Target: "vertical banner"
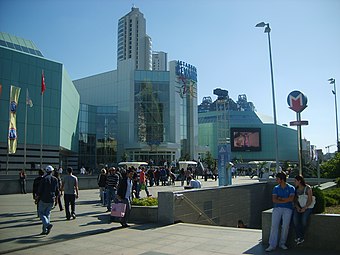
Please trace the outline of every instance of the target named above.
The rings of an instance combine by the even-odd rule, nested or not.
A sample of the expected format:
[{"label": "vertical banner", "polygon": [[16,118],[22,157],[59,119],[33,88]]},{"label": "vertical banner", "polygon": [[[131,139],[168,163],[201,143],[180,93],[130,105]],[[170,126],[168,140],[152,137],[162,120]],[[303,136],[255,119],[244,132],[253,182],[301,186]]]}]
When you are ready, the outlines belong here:
[{"label": "vertical banner", "polygon": [[19,98],[21,88],[13,86],[11,86],[10,91],[10,104],[9,125],[8,144],[8,153],[13,155],[16,151],[17,145],[17,138],[16,119],[16,114]]},{"label": "vertical banner", "polygon": [[226,186],[230,184],[231,184],[229,179],[227,175],[227,167],[230,161],[230,155],[231,149],[230,144],[225,144],[223,145],[218,145],[218,172],[219,182],[219,186]]}]

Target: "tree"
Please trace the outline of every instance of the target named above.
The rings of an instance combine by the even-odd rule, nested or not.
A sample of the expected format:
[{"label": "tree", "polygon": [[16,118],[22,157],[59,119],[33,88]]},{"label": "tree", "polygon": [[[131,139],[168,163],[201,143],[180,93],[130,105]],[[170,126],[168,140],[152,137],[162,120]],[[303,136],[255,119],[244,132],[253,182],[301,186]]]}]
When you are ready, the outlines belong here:
[{"label": "tree", "polygon": [[203,161],[205,163],[206,163],[208,168],[211,169],[213,168],[210,166],[214,165],[215,161],[215,160],[212,156],[211,152],[208,151],[206,154],[206,156]]},{"label": "tree", "polygon": [[324,178],[335,178],[340,176],[340,154],[338,151],[333,158],[327,161],[322,163],[320,167],[321,171],[321,176]]}]

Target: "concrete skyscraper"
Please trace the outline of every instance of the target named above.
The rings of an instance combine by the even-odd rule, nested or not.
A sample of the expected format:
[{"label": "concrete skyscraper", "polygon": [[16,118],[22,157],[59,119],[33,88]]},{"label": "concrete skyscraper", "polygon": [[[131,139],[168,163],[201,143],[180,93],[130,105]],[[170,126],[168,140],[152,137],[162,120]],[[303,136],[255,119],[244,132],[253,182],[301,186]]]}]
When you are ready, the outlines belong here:
[{"label": "concrete skyscraper", "polygon": [[152,53],[152,70],[157,71],[167,71],[167,53],[160,51],[156,51]]},{"label": "concrete skyscraper", "polygon": [[117,63],[125,60],[132,59],[134,62],[134,66],[136,70],[152,70],[152,41],[150,37],[146,34],[146,21],[143,14],[138,10],[140,8],[132,7],[131,11],[126,15],[119,19],[118,26],[118,33],[117,56]]}]

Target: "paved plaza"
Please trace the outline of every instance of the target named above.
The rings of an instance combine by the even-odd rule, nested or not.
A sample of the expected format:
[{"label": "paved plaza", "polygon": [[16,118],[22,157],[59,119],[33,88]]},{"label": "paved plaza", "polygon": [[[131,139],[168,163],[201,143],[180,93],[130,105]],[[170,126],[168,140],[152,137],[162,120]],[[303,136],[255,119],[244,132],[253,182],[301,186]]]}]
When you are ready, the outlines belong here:
[{"label": "paved plaza", "polygon": [[[81,190],[76,206],[77,218],[70,221],[66,221],[64,212],[57,207],[52,211],[51,220],[54,225],[50,234],[46,236],[39,235],[41,231],[41,222],[37,216],[31,194],[0,195],[0,254],[20,254],[25,255],[42,254],[55,255],[60,254],[81,255],[88,254],[92,255],[105,254],[124,254],[128,255],[139,254],[147,255],[190,254],[200,255],[221,254],[268,254],[264,251],[266,247],[261,244],[261,230],[232,228],[228,227],[208,226],[181,223],[172,225],[162,226],[155,224],[139,224],[131,223],[131,228],[121,228],[119,223],[109,222],[109,214],[105,212],[106,208],[99,204],[98,190]],[[295,255],[307,254],[311,255],[322,254],[333,254],[329,252],[308,250],[301,247],[292,247],[288,251],[278,250],[269,254],[286,254]],[[159,191],[174,190],[183,190],[183,186],[152,187],[148,189],[155,197]],[[233,184],[257,182],[258,180],[247,177],[237,177]],[[203,187],[217,186],[217,182],[210,180],[206,182],[202,181]]]}]

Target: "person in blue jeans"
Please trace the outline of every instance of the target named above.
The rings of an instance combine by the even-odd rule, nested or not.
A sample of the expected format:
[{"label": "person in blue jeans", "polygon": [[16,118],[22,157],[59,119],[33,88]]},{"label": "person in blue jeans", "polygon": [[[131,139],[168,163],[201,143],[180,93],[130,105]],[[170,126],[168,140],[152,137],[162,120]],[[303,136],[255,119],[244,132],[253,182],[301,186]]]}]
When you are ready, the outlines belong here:
[{"label": "person in blue jeans", "polygon": [[293,210],[293,203],[295,195],[295,188],[291,185],[286,182],[286,174],[283,172],[281,172],[276,175],[276,181],[278,184],[273,188],[272,195],[272,199],[274,206],[272,214],[272,218],[271,229],[269,240],[269,247],[265,250],[268,252],[272,251],[276,249],[278,243],[279,231],[279,227],[282,219],[281,234],[279,243],[279,247],[284,250],[288,249],[286,245],[287,237],[288,237],[289,227]]},{"label": "person in blue jeans", "polygon": [[[304,242],[304,236],[309,217],[312,212],[312,208],[309,208],[312,203],[312,195],[313,197],[312,188],[308,185],[306,184],[304,179],[301,175],[297,175],[294,180],[295,181],[296,193],[294,208],[293,219],[296,236],[295,241],[298,245]],[[301,195],[307,195],[307,199],[306,204],[302,205],[299,203],[298,198]]]},{"label": "person in blue jeans", "polygon": [[106,185],[107,203],[107,212],[110,212],[111,210],[111,204],[114,199],[115,199],[118,185],[119,183],[119,176],[117,173],[115,168],[114,167],[110,167],[112,168],[109,168],[109,172],[106,179]]},{"label": "person in blue jeans", "polygon": [[50,232],[53,226],[50,222],[50,217],[51,211],[57,196],[59,192],[58,180],[52,174],[54,168],[50,165],[45,168],[46,173],[41,180],[39,186],[37,195],[37,199],[39,200],[38,206],[38,210],[39,216],[43,224],[42,229],[42,235],[48,235]]},{"label": "person in blue jeans", "polygon": [[[70,218],[76,219],[75,206],[75,200],[79,198],[79,194],[78,179],[77,177],[73,175],[73,168],[68,166],[67,171],[67,176],[64,176],[61,189],[64,193],[64,199],[65,207],[66,219],[70,221]],[[70,206],[71,208],[71,213],[70,210]]]}]

